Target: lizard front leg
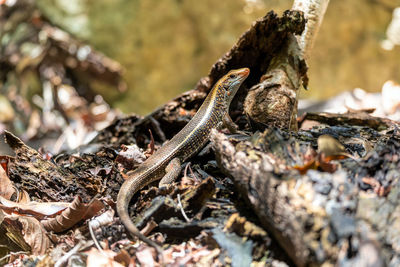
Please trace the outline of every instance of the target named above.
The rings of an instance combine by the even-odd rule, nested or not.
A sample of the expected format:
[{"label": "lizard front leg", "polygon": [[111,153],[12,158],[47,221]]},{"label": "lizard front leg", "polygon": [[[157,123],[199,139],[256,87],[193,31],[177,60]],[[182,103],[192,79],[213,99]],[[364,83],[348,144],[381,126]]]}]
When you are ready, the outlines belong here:
[{"label": "lizard front leg", "polygon": [[249,135],[248,133],[239,130],[239,126],[233,122],[231,118],[228,113],[226,113],[223,118],[223,119],[222,123],[224,127],[228,129],[230,133],[234,134]]},{"label": "lizard front leg", "polygon": [[179,175],[179,174],[181,170],[181,163],[179,158],[173,158],[166,167],[165,170],[166,174],[163,177],[159,183],[159,186],[160,188],[168,185],[175,181]]},{"label": "lizard front leg", "polygon": [[237,133],[238,131],[238,125],[237,125],[233,122],[231,117],[230,117],[228,113],[226,113],[223,117],[223,126],[224,126],[232,133]]}]

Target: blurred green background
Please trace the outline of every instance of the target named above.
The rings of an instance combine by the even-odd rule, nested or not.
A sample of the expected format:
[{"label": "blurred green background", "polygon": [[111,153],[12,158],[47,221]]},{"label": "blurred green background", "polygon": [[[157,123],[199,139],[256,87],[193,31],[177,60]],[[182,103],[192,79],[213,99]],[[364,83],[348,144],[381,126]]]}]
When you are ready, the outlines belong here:
[{"label": "blurred green background", "polygon": [[[291,0],[135,0],[38,0],[42,11],[55,23],[121,63],[126,70],[124,76],[128,86],[128,91],[122,94],[113,89],[97,86],[96,90],[106,98],[108,102],[126,112],[145,114],[182,92],[192,88],[199,78],[207,74],[212,64],[229,49],[254,20],[261,17],[272,9],[280,15],[293,4]],[[302,93],[302,97],[324,99],[344,91],[359,87],[369,91],[380,91],[383,84],[388,78],[400,83],[400,50],[398,46],[389,52],[382,49],[380,44],[386,37],[385,32],[391,20],[393,7],[400,6],[399,0],[331,0],[309,62],[310,90]]]}]

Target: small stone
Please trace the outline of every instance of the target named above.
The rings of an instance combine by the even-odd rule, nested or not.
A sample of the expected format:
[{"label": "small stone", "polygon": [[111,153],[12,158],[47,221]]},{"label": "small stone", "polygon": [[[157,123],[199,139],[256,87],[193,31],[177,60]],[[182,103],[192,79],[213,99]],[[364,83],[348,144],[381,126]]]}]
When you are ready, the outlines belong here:
[{"label": "small stone", "polygon": [[319,193],[324,195],[328,195],[330,192],[332,188],[332,185],[328,183],[318,183],[314,185],[314,187],[315,191]]},{"label": "small stone", "polygon": [[354,218],[348,215],[344,214],[339,210],[334,208],[331,217],[331,225],[334,231],[339,238],[345,238],[350,236],[354,234],[356,227]]}]

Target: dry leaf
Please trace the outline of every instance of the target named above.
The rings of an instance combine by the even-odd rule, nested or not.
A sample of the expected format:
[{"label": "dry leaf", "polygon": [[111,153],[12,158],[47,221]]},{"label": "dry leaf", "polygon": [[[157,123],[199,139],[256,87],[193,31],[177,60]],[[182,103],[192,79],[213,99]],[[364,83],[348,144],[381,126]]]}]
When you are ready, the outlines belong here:
[{"label": "dry leaf", "polygon": [[267,237],[267,234],[263,229],[249,221],[244,217],[240,216],[239,213],[233,213],[226,222],[224,229],[224,232],[233,232],[240,236],[253,237]]},{"label": "dry leaf", "polygon": [[70,228],[82,219],[86,211],[86,207],[81,198],[77,196],[67,209],[66,209],[60,214],[53,218],[41,221],[41,222],[46,230],[56,232],[56,233],[64,231]]},{"label": "dry leaf", "polygon": [[21,191],[19,191],[19,195],[17,201],[18,203],[23,204],[27,204],[31,202],[31,200],[27,191],[23,190]]},{"label": "dry leaf", "polygon": [[135,263],[133,258],[131,258],[129,254],[126,250],[122,249],[121,249],[119,253],[115,256],[114,255],[114,260],[126,266],[130,265],[131,266],[135,266]]},{"label": "dry leaf", "polygon": [[3,266],[6,267],[10,267],[23,266],[23,263],[27,261],[26,260],[30,259],[29,258],[28,253],[24,254],[20,252],[12,253],[11,251],[10,256],[8,261],[9,263]]},{"label": "dry leaf", "polygon": [[299,173],[303,175],[307,173],[307,171],[311,169],[315,170],[319,169],[319,170],[331,173],[335,172],[337,168],[336,164],[329,162],[332,160],[337,159],[341,159],[351,157],[351,155],[346,154],[344,146],[339,143],[336,139],[328,135],[321,135],[318,139],[318,153],[317,155],[313,149],[309,148],[304,156],[304,164],[299,166],[298,164],[292,167],[300,172]]},{"label": "dry leaf", "polygon": [[336,139],[333,137],[329,135],[320,135],[317,141],[318,145],[318,150],[319,154],[323,154],[323,158],[327,161],[338,159],[343,159],[349,157],[353,157],[347,153],[344,146]]},{"label": "dry leaf", "polygon": [[115,160],[119,167],[120,171],[123,169],[130,170],[134,169],[146,160],[146,157],[142,151],[136,144],[128,146],[124,145],[121,146],[121,150],[118,154]]},{"label": "dry leaf", "polygon": [[101,252],[94,248],[90,248],[92,249],[85,253],[88,255],[86,263],[87,267],[121,267],[125,266],[121,264],[114,260],[114,257],[118,256],[117,255],[117,253],[110,250],[104,250]]},{"label": "dry leaf", "polygon": [[221,253],[219,249],[209,250],[207,247],[194,245],[194,243],[189,242],[187,243],[173,245],[164,251],[164,259],[168,266],[213,266],[214,258],[218,258]]},{"label": "dry leaf", "polygon": [[0,196],[1,196],[8,200],[8,198],[9,200],[14,193],[15,193],[15,189],[5,170],[1,167],[0,168]]},{"label": "dry leaf", "polygon": [[304,164],[300,166],[298,165],[293,166],[294,169],[298,170],[301,175],[302,175],[306,174],[308,170],[312,169],[314,170],[318,169],[318,163],[314,158],[310,160],[305,162]]},{"label": "dry leaf", "polygon": [[156,264],[155,260],[154,260],[156,255],[155,250],[153,247],[144,246],[144,247],[136,252],[136,256],[138,261],[140,262],[141,266],[155,266]]},{"label": "dry leaf", "polygon": [[[50,246],[51,244],[50,240],[47,236],[46,231],[37,219],[33,217],[14,215],[6,215],[2,223],[3,226],[8,232],[7,236],[12,237],[11,239],[15,242],[22,248],[26,248],[26,244],[29,245],[32,254],[37,255],[43,255]],[[22,235],[23,241],[19,236],[20,233]]]},{"label": "dry leaf", "polygon": [[25,241],[29,244],[34,255],[43,255],[50,246],[50,241],[46,234],[46,230],[43,227],[38,220],[32,217],[22,216],[18,216],[18,221],[22,224],[23,228],[23,233]]},{"label": "dry leaf", "polygon": [[9,175],[8,164],[10,160],[10,157],[8,156],[0,156],[0,165],[4,170],[6,172],[7,176]]},{"label": "dry leaf", "polygon": [[85,220],[93,217],[101,210],[105,207],[103,203],[103,202],[98,199],[95,199],[90,202],[91,203],[86,204],[86,211],[84,214],[82,219]]},{"label": "dry leaf", "polygon": [[379,181],[372,177],[363,177],[362,180],[363,183],[370,185],[376,194],[381,197],[386,196],[390,192],[391,188],[391,186],[389,186],[385,187],[381,185]]},{"label": "dry leaf", "polygon": [[69,207],[70,203],[60,202],[52,202],[42,203],[33,201],[28,203],[19,203],[8,200],[0,196],[0,209],[8,213],[28,214],[33,216],[39,219],[42,219],[47,216],[53,216],[59,213],[63,210]]},{"label": "dry leaf", "polygon": [[307,171],[311,169],[316,170],[320,170],[326,172],[332,173],[336,171],[337,169],[337,164],[332,163],[329,161],[333,159],[324,157],[324,153],[317,156],[317,157],[306,162],[302,166],[296,165],[292,168],[298,170],[301,175],[303,175],[307,173]]},{"label": "dry leaf", "polygon": [[56,217],[41,221],[41,222],[47,231],[52,231],[56,233],[65,231],[73,226],[77,223],[85,218],[90,218],[104,207],[101,202],[97,200],[93,201],[87,205],[83,203],[81,197],[77,196],[67,209],[64,210],[58,215]]},{"label": "dry leaf", "polygon": [[317,161],[318,168],[325,172],[334,173],[337,169],[338,165],[329,161],[336,159],[342,159],[344,158],[336,157],[325,157],[323,153],[318,156]]}]

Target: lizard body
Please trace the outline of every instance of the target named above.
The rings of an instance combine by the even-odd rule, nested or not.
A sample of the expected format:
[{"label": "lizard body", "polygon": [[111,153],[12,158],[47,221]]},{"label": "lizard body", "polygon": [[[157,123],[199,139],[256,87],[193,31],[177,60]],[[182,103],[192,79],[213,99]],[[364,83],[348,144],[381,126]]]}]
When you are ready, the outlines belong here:
[{"label": "lizard body", "polygon": [[117,211],[124,225],[130,233],[150,245],[154,247],[160,252],[159,246],[141,233],[130,219],[128,211],[128,206],[131,199],[136,192],[145,186],[161,178],[160,185],[171,183],[176,179],[180,172],[180,164],[199,151],[208,142],[211,129],[216,128],[221,128],[224,118],[229,117],[229,105],[240,86],[249,74],[249,68],[241,68],[243,69],[233,70],[224,76],[216,83],[195,115],[184,128],[169,141],[167,142],[135,170],[128,172],[128,178],[121,187],[117,199]]}]

